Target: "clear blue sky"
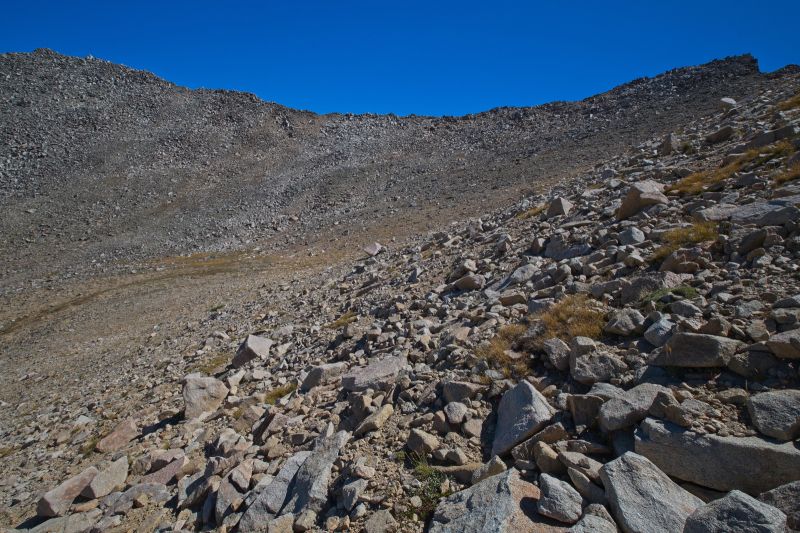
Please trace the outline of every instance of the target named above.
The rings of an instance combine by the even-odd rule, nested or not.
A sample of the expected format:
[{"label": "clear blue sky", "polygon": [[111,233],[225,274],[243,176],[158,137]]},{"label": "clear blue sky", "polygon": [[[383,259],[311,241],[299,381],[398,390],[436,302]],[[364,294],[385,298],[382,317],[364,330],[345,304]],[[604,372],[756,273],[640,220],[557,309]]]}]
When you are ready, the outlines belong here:
[{"label": "clear blue sky", "polygon": [[600,92],[631,79],[748,51],[758,57],[762,70],[773,70],[789,63],[800,63],[800,0],[759,2],[719,1],[512,2],[500,0],[420,1],[226,1],[75,1],[3,0],[0,14],[0,51],[28,51],[44,46],[68,55],[91,55],[149,71],[183,86],[247,90],[266,100],[319,112],[365,112],[446,115],[476,112],[499,106],[528,106],[555,100],[575,100]]}]

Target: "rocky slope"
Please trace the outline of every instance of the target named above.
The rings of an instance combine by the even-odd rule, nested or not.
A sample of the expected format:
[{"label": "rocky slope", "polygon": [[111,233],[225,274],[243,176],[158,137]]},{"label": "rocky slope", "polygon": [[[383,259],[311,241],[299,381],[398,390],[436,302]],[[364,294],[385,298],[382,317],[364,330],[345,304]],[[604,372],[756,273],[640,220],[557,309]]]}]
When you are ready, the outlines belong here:
[{"label": "rocky slope", "polygon": [[542,193],[522,196],[512,205],[396,245],[372,246],[363,260],[332,265],[326,271],[253,287],[247,303],[233,302],[144,345],[128,369],[16,405],[2,405],[2,501],[9,523],[36,531],[429,531],[719,532],[800,530],[800,93],[800,76],[787,70],[774,86],[748,98],[716,100],[717,110],[597,162],[591,169]]},{"label": "rocky slope", "polygon": [[123,270],[129,260],[189,253],[204,250],[229,250],[344,238],[372,227],[383,227],[390,216],[396,233],[412,234],[432,222],[441,223],[497,208],[527,190],[567,177],[654,134],[669,132],[711,111],[720,97],[749,98],[778,83],[791,72],[760,73],[753,57],[743,56],[672,71],[651,79],[641,79],[580,102],[551,104],[529,108],[504,108],[462,117],[318,115],[268,103],[241,92],[183,89],[147,73],[91,58],[66,57],[45,49],[31,54],[0,54],[0,210],[0,253],[4,258],[0,297],[30,285],[56,287],[69,277]]}]

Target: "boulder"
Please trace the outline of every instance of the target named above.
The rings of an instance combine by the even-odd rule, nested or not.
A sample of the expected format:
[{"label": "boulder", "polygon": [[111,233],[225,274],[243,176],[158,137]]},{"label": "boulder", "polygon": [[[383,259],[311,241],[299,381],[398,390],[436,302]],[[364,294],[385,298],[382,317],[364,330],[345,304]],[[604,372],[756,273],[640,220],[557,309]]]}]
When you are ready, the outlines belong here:
[{"label": "boulder", "polygon": [[325,384],[332,381],[347,371],[348,367],[347,362],[337,362],[319,365],[311,369],[301,384],[301,390],[305,392],[310,390],[317,386]]},{"label": "boulder", "polygon": [[354,368],[342,377],[342,387],[346,390],[352,392],[362,391],[368,388],[374,387],[381,382],[389,379],[393,379],[406,365],[407,361],[405,357],[401,355],[399,356],[390,356],[380,359],[372,361],[365,367]]},{"label": "boulder", "polygon": [[481,391],[485,389],[484,385],[467,382],[450,381],[443,384],[442,389],[442,394],[446,402],[460,402],[468,399],[472,399]]},{"label": "boulder", "polygon": [[548,423],[555,413],[555,409],[548,404],[546,399],[528,381],[522,381],[504,394],[499,405],[497,422],[491,455],[502,455],[508,452],[515,446],[528,438],[541,429]]},{"label": "boulder", "polygon": [[655,533],[673,533],[682,531],[687,517],[703,504],[702,500],[683,489],[675,483],[653,463],[643,456],[628,451],[620,457],[608,463],[601,468],[600,475],[606,490],[606,495],[617,522],[626,533],[642,532]]},{"label": "boulder", "polygon": [[637,333],[641,333],[645,322],[645,318],[637,309],[626,308],[614,311],[610,314],[608,323],[604,327],[604,331],[611,334],[623,336],[628,336]]},{"label": "boulder", "polygon": [[645,418],[659,392],[670,394],[669,389],[660,385],[648,383],[643,383],[625,392],[621,398],[615,398],[608,401],[601,406],[599,413],[598,421],[601,429],[606,432],[620,430],[639,422]]},{"label": "boulder", "polygon": [[393,404],[384,404],[373,413],[366,418],[356,429],[354,432],[354,436],[358,437],[377,430],[381,428],[392,415],[394,412]]},{"label": "boulder", "polygon": [[636,214],[645,207],[658,204],[667,204],[670,200],[662,193],[663,185],[649,179],[632,185],[624,198],[617,212],[617,220],[623,220]]},{"label": "boulder", "polygon": [[766,345],[776,357],[784,359],[800,359],[800,328],[786,331],[773,335],[766,341]]},{"label": "boulder", "polygon": [[74,499],[80,495],[92,481],[99,471],[93,466],[86,469],[79,474],[63,482],[43,495],[37,505],[37,515],[44,517],[53,517],[65,514],[68,510]]},{"label": "boulder", "polygon": [[565,198],[561,197],[557,197],[553,199],[549,205],[546,216],[550,218],[557,216],[567,216],[573,208],[573,204]]},{"label": "boulder", "polygon": [[430,523],[429,533],[490,533],[522,531],[540,532],[561,531],[561,529],[551,528],[537,522],[536,503],[540,496],[540,490],[534,485],[520,478],[517,469],[512,469],[486,479],[466,489],[451,495],[439,502]]},{"label": "boulder", "polygon": [[127,456],[123,456],[96,474],[90,483],[82,490],[81,496],[91,499],[101,498],[116,490],[123,488],[127,478],[129,465]]},{"label": "boulder", "polygon": [[781,443],[757,437],[724,437],[712,434],[701,435],[669,422],[647,417],[635,432],[635,449],[637,453],[645,456],[670,476],[720,491],[741,490],[750,494],[757,494],[800,479],[800,449],[791,442]]},{"label": "boulder", "polygon": [[406,445],[409,450],[415,453],[422,455],[428,454],[439,447],[439,440],[433,435],[418,429],[412,429],[407,440]]},{"label": "boulder", "polygon": [[541,496],[537,504],[537,509],[540,514],[564,523],[573,524],[580,519],[582,512],[582,497],[571,485],[547,474],[543,473],[539,479],[539,484]]},{"label": "boulder", "polygon": [[783,512],[752,497],[735,489],[725,496],[697,508],[687,519],[682,533],[784,533],[787,523],[787,517]]},{"label": "boulder", "polygon": [[239,531],[243,533],[251,531],[256,531],[260,524],[267,522],[276,516],[284,506],[288,498],[290,488],[298,470],[311,454],[311,451],[301,451],[296,453],[285,462],[278,473],[257,495],[242,516],[239,523]]},{"label": "boulder", "polygon": [[787,526],[795,530],[800,530],[800,481],[796,481],[775,488],[759,495],[758,499],[763,502],[778,509],[787,516]]},{"label": "boulder", "polygon": [[752,396],[748,399],[747,406],[753,424],[760,433],[773,438],[784,441],[792,440],[800,436],[800,390],[793,390],[779,390],[761,393]]},{"label": "boulder", "polygon": [[712,335],[683,332],[677,332],[672,335],[665,345],[663,351],[655,357],[651,364],[658,366],[670,366],[694,368],[721,367],[726,366],[733,355],[738,351],[743,349],[747,346],[742,342],[734,339]]},{"label": "boulder", "polygon": [[113,431],[98,442],[95,447],[96,450],[102,452],[114,452],[122,448],[129,442],[139,435],[136,423],[133,418],[128,418],[117,425]]},{"label": "boulder", "polygon": [[203,418],[215,411],[221,406],[229,391],[223,382],[212,377],[207,377],[197,374],[186,375],[183,390],[183,395],[185,403],[184,417],[188,419]]},{"label": "boulder", "polygon": [[270,350],[274,342],[270,339],[250,334],[246,339],[239,347],[232,361],[233,368],[238,368],[255,359],[266,359],[269,355]]}]

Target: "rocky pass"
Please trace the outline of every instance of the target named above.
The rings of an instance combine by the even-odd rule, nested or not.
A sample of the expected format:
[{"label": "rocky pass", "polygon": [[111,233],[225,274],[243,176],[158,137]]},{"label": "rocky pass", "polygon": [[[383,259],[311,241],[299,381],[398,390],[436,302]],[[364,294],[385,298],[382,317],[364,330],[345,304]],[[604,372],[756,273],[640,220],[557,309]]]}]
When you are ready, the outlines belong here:
[{"label": "rocky pass", "polygon": [[232,91],[182,88],[152,74],[93,58],[71,57],[43,49],[0,56],[0,528],[9,532],[453,532],[687,533],[800,531],[800,67],[762,72],[753,56],[735,56],[636,80],[585,100],[495,110],[459,117],[323,114],[295,110]]}]

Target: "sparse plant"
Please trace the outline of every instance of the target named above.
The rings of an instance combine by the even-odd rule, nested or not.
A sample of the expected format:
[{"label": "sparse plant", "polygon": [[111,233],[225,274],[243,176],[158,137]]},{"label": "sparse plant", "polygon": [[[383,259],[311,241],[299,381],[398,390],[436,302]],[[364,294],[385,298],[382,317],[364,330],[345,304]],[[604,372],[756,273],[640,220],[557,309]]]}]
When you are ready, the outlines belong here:
[{"label": "sparse plant", "polygon": [[780,185],[800,178],[800,162],[799,162],[786,169],[773,178],[773,180],[776,185]]},{"label": "sparse plant", "polygon": [[660,301],[663,297],[671,294],[679,296],[686,299],[693,299],[699,295],[698,291],[693,287],[686,285],[682,285],[674,288],[663,288],[652,292],[642,297],[639,305],[643,305],[651,301],[656,303],[656,307],[660,310],[663,310],[666,306],[666,304]]},{"label": "sparse plant", "polygon": [[421,505],[415,509],[410,509],[407,518],[411,518],[410,514],[415,514],[419,517],[421,521],[426,522],[434,512],[438,504],[441,499],[450,495],[451,491],[443,491],[443,485],[447,478],[443,473],[430,466],[425,455],[413,453],[408,455],[415,477],[420,483],[414,494],[420,499]]},{"label": "sparse plant", "polygon": [[498,331],[497,334],[488,341],[478,346],[475,351],[475,355],[491,364],[509,378],[514,374],[521,375],[525,375],[528,369],[528,365],[525,357],[516,359],[508,354],[517,340],[527,331],[527,327],[523,324],[512,324],[501,327]]},{"label": "sparse plant", "polygon": [[210,375],[216,370],[227,365],[228,360],[228,356],[222,352],[214,355],[209,359],[202,362],[198,362],[191,370],[205,374]]},{"label": "sparse plant", "polygon": [[781,102],[777,106],[777,108],[782,111],[786,111],[794,109],[800,108],[800,92],[791,97]]},{"label": "sparse plant", "polygon": [[539,337],[543,340],[556,337],[568,343],[574,336],[583,336],[596,339],[602,335],[602,330],[605,323],[605,313],[598,302],[594,301],[584,294],[577,294],[564,297],[548,309],[540,313],[535,317],[542,321],[544,333]]},{"label": "sparse plant", "polygon": [[336,320],[324,326],[329,329],[338,329],[347,325],[357,320],[357,316],[355,312],[351,310],[349,310]]},{"label": "sparse plant", "polygon": [[666,231],[661,238],[663,245],[654,251],[650,258],[651,262],[660,262],[677,250],[683,247],[704,242],[716,240],[719,234],[716,222],[699,222],[686,227],[676,228]]},{"label": "sparse plant", "polygon": [[543,204],[539,204],[528,209],[520,212],[514,217],[521,220],[529,219],[540,215],[544,211],[546,206]]},{"label": "sparse plant", "polygon": [[282,386],[277,387],[273,389],[266,395],[265,402],[270,405],[274,405],[277,401],[287,395],[296,390],[297,386],[296,382],[290,382]]}]

